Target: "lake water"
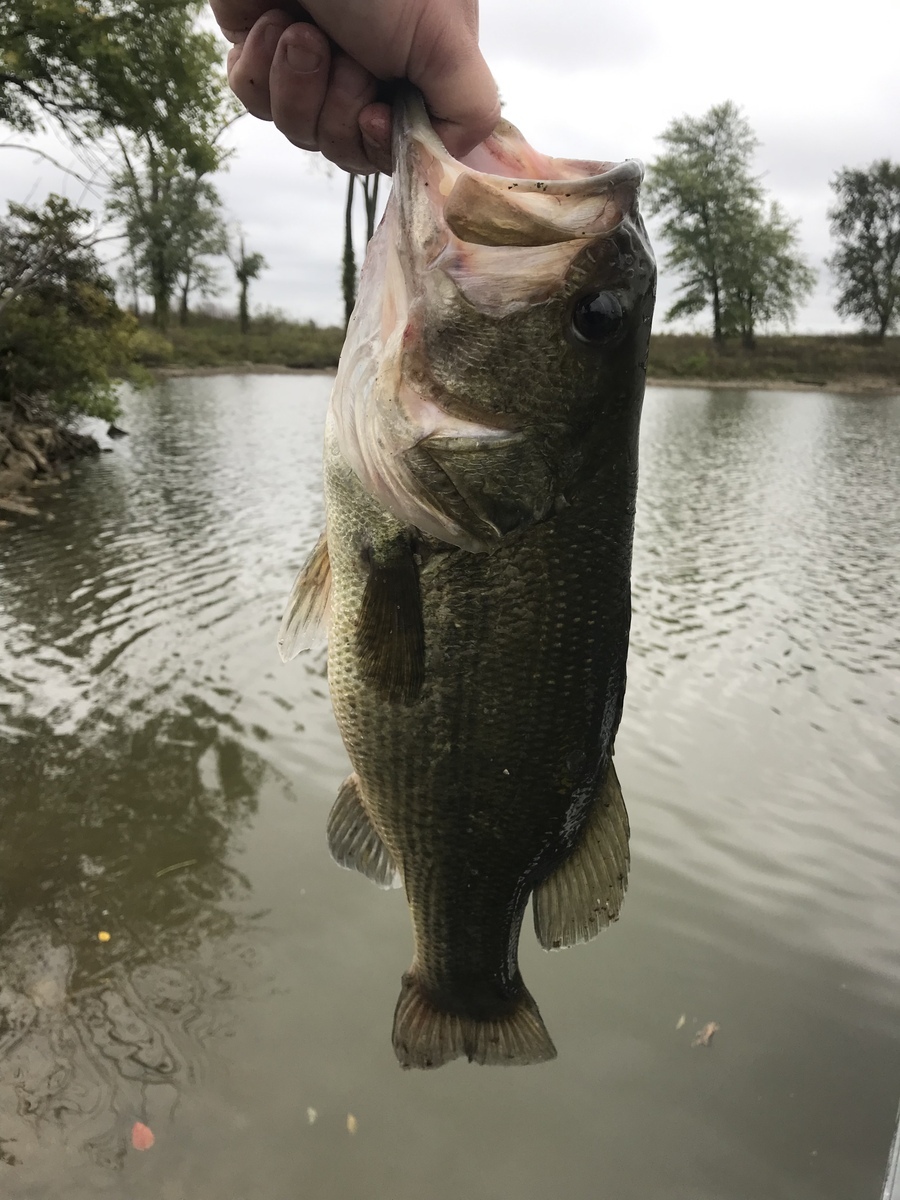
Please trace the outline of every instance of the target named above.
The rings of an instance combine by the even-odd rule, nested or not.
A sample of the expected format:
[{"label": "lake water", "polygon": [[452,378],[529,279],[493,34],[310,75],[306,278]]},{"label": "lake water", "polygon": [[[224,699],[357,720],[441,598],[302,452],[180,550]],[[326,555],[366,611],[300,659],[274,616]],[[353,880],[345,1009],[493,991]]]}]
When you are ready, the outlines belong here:
[{"label": "lake water", "polygon": [[[435,1072],[401,1072],[390,1047],[392,1013],[412,945],[404,899],[333,865],[324,842],[325,818],[348,765],[329,706],[323,654],[282,666],[275,651],[276,625],[295,572],[322,525],[320,449],[329,378],[276,376],[171,380],[125,405],[126,440],[41,498],[53,521],[18,519],[0,533],[0,1196],[140,1200],[507,1200],[877,1200],[900,1097],[900,398],[650,389],[643,428],[629,688],[616,759],[633,826],[631,883],[621,920],[592,944],[548,956],[525,927],[521,968],[560,1052],[552,1065],[493,1071],[458,1062]],[[152,1128],[156,1145],[142,1154],[130,1145],[135,1120]],[[707,1022],[720,1026],[708,1048],[691,1044]]]}]

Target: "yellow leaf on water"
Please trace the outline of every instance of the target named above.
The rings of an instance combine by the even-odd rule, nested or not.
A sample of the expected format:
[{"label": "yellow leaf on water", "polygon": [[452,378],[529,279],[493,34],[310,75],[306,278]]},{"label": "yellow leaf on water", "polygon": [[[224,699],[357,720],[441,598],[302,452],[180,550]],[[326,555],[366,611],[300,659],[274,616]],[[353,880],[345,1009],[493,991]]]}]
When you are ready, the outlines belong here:
[{"label": "yellow leaf on water", "polygon": [[347,1130],[351,1135],[356,1133],[358,1128],[358,1122],[354,1115],[348,1113],[347,1120]]},{"label": "yellow leaf on water", "polygon": [[714,1034],[720,1030],[720,1026],[716,1022],[712,1021],[704,1026],[701,1030],[697,1031],[692,1043],[693,1047],[704,1046],[710,1046]]},{"label": "yellow leaf on water", "polygon": [[686,1022],[686,1015],[682,1013],[677,1022],[676,1026],[676,1030],[680,1030],[684,1026]]},{"label": "yellow leaf on water", "polygon": [[98,940],[104,943],[109,942],[111,938],[111,934],[106,931],[100,931],[97,935]]},{"label": "yellow leaf on water", "polygon": [[307,1113],[308,1121],[310,1125],[314,1124],[317,1118],[317,1110],[312,1107],[307,1107]]}]

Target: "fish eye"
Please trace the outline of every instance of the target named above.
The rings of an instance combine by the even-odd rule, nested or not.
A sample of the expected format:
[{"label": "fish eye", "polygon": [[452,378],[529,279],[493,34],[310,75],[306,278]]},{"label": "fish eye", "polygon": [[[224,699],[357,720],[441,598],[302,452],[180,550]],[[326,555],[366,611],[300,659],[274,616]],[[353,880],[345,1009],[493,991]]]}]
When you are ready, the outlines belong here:
[{"label": "fish eye", "polygon": [[613,292],[605,291],[583,296],[577,301],[572,314],[572,323],[574,331],[581,340],[593,344],[602,344],[609,341],[622,327],[625,315],[618,297]]}]

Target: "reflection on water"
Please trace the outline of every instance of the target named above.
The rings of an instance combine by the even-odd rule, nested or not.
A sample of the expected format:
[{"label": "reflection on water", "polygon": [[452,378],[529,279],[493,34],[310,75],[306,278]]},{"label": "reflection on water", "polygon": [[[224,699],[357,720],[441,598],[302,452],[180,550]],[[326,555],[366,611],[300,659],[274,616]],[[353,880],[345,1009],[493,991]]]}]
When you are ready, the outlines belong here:
[{"label": "reflection on water", "polygon": [[[53,522],[18,522],[0,533],[0,1193],[16,1197],[278,1200],[301,1194],[544,1198],[550,1194],[705,1200],[845,1200],[877,1195],[900,1089],[900,807],[895,779],[900,748],[897,470],[900,400],[731,392],[649,392],[646,409],[634,581],[635,615],[628,693],[616,760],[632,818],[633,880],[620,923],[592,945],[549,957],[524,936],[521,964],[561,1050],[557,1063],[525,1072],[481,1071],[462,1063],[416,1078],[397,1071],[386,1022],[410,951],[404,901],[332,866],[324,842],[324,819],[347,765],[328,705],[322,655],[281,668],[273,647],[279,614],[296,568],[321,527],[320,447],[328,378],[259,377],[172,381],[126,406],[131,437],[47,496]],[[158,1143],[143,1156],[129,1147],[135,1119],[153,1127]],[[711,1019],[722,1026],[710,1049],[691,1049],[694,1032]]]}]

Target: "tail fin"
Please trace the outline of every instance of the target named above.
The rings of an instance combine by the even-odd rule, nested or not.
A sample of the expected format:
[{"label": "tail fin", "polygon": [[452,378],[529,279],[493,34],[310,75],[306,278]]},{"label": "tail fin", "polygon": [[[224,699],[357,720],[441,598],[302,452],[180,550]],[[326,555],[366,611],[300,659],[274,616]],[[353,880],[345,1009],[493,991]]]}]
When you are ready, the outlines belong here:
[{"label": "tail fin", "polygon": [[435,1068],[460,1057],[485,1065],[524,1065],[552,1060],[557,1054],[534,1000],[524,986],[514,1008],[502,1017],[485,1021],[437,1009],[410,972],[403,976],[402,988],[395,1012],[392,1045],[403,1068]]}]

